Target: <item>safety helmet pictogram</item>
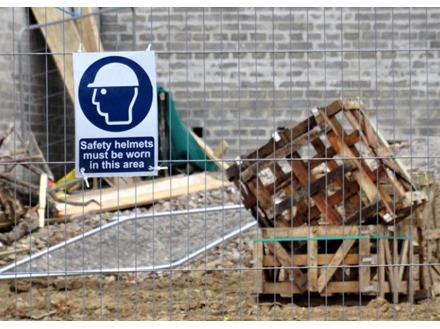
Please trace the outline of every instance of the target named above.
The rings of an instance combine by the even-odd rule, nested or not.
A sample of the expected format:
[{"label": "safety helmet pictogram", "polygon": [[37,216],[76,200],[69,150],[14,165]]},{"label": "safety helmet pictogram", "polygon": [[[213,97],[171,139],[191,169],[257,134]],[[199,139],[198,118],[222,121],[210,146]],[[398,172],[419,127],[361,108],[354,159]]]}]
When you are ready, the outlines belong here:
[{"label": "safety helmet pictogram", "polygon": [[95,78],[93,83],[88,84],[88,87],[139,87],[139,83],[138,79],[136,75],[132,69],[126,65],[119,63],[110,63],[100,68],[96,74]]}]

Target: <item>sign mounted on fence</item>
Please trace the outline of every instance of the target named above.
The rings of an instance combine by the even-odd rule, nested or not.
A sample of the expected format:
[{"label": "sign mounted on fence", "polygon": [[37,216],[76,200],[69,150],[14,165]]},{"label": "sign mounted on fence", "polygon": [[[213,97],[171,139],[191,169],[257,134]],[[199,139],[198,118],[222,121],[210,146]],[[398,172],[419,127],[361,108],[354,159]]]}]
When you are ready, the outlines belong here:
[{"label": "sign mounted on fence", "polygon": [[75,96],[75,122],[76,130],[75,144],[76,160],[75,169],[77,177],[134,176],[150,176],[157,175],[158,148],[158,125],[155,57],[154,52],[145,51],[128,52],[73,53]]}]

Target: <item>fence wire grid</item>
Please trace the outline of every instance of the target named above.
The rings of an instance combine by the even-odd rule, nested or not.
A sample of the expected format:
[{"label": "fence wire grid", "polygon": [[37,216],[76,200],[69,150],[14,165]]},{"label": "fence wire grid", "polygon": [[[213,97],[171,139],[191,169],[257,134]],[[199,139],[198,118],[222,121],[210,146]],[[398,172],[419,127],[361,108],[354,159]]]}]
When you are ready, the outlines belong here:
[{"label": "fence wire grid", "polygon": [[[4,8],[0,8],[0,108],[0,269],[0,320],[405,320],[440,320],[440,229],[437,184],[439,178],[440,120],[440,8],[50,8]],[[167,167],[156,178],[126,177],[75,179],[75,111],[69,82],[72,72],[72,53],[91,47],[96,51],[154,50],[156,56],[157,82],[167,93],[158,96],[159,107],[160,165]],[[186,140],[172,141],[180,123],[172,118],[172,105],[186,130]],[[190,143],[197,145],[206,157],[194,160],[190,157]],[[185,152],[176,152],[177,142],[184,145]]]}]

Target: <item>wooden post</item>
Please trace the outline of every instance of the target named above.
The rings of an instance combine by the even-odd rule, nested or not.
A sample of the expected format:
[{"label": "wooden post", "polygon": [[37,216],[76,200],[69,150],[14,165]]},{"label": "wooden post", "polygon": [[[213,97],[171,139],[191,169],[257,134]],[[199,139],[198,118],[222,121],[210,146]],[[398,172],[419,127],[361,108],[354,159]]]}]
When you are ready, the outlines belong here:
[{"label": "wooden post", "polygon": [[[254,240],[253,245],[254,262],[253,266],[255,271],[255,284],[256,292],[257,294],[264,293],[263,289],[264,285],[264,272],[263,268],[264,264],[263,260],[264,256],[264,243],[262,242],[255,242]],[[253,237],[257,239],[257,236]]]},{"label": "wooden post", "polygon": [[[83,45],[88,52],[98,52],[103,51],[103,46],[102,46],[98,29],[98,26],[94,16],[87,16],[75,21],[77,27],[80,38]],[[82,7],[81,9],[83,15],[93,13],[93,9],[90,7]]]},{"label": "wooden post", "polygon": [[371,285],[370,279],[371,275],[371,270],[370,266],[372,262],[370,251],[370,236],[359,240],[359,275],[360,293],[369,291],[368,287]]},{"label": "wooden post", "polygon": [[39,197],[39,201],[38,216],[39,214],[38,226],[39,228],[43,228],[45,224],[44,222],[45,218],[46,201],[46,197],[48,180],[48,175],[44,173],[40,175],[40,184]]},{"label": "wooden post", "polygon": [[378,266],[379,264],[378,271],[378,283],[379,287],[378,288],[379,292],[379,296],[383,298],[385,297],[385,253],[383,240],[378,239],[377,241],[378,255]]},{"label": "wooden post", "polygon": [[318,273],[318,241],[316,240],[309,240],[308,243],[309,260],[308,269],[309,291],[316,291],[317,287]]},{"label": "wooden post", "polygon": [[387,265],[388,275],[389,280],[391,288],[391,292],[393,293],[393,303],[396,304],[398,303],[398,287],[396,283],[395,273],[393,263],[392,257],[388,241],[389,240],[383,239],[382,242],[384,246],[385,252],[385,257]]},{"label": "wooden post", "polygon": [[[73,61],[70,53],[77,52],[81,41],[76,25],[73,21],[68,21],[61,24],[50,25],[40,29],[44,36],[49,47],[58,70],[62,77],[69,95],[72,102],[75,100],[73,74]],[[66,15],[60,10],[56,8],[32,7],[32,11],[38,23],[43,24],[54,21],[61,21],[66,18]],[[84,53],[89,50],[83,48]],[[60,55],[68,53],[67,55]]]}]

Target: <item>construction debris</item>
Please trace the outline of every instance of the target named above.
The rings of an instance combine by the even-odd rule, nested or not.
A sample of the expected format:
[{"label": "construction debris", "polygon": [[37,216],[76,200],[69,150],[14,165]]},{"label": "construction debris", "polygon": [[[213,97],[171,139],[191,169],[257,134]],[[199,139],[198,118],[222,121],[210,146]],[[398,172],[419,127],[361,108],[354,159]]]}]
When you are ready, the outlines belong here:
[{"label": "construction debris", "polygon": [[[265,145],[250,154],[239,157],[227,171],[227,176],[241,192],[244,205],[252,214],[262,228],[254,246],[254,263],[260,274],[257,284],[261,293],[277,293],[286,296],[307,291],[325,294],[352,292],[374,294],[392,293],[396,301],[400,292],[412,298],[414,291],[432,289],[421,276],[424,272],[417,267],[410,268],[407,264],[413,264],[415,255],[410,240],[422,246],[427,245],[412,228],[418,223],[430,200],[420,186],[414,183],[411,176],[393,155],[387,142],[369,119],[364,105],[360,101],[338,100],[325,107],[313,109],[310,117],[289,129],[277,131]],[[424,264],[429,256],[422,252]],[[418,229],[423,231],[426,226],[418,225]]]},{"label": "construction debris", "polygon": [[[199,173],[188,176],[178,175],[147,181],[143,181],[133,185],[117,186],[106,188],[87,191],[83,193],[69,196],[62,202],[56,203],[61,216],[80,215],[89,213],[93,211],[96,212],[111,211],[147,205],[151,204],[160,200],[165,200],[178,197],[186,194],[219,188],[223,185],[222,181],[213,178],[205,173]],[[85,206],[77,206],[83,200],[96,201]]]},{"label": "construction debris", "polygon": [[47,181],[48,177],[54,178],[52,174],[46,165],[45,160],[32,134],[30,135],[29,142],[25,142],[12,123],[0,137],[0,185],[0,230],[7,233],[0,233],[0,241],[8,245],[18,238],[34,230],[38,227],[38,212],[43,213],[48,212],[49,216],[55,216],[58,212],[55,206],[56,200],[56,196],[52,195],[48,195],[47,200],[47,208],[39,209],[39,201],[38,197],[40,190],[40,186],[32,183],[32,176],[45,176]]}]

